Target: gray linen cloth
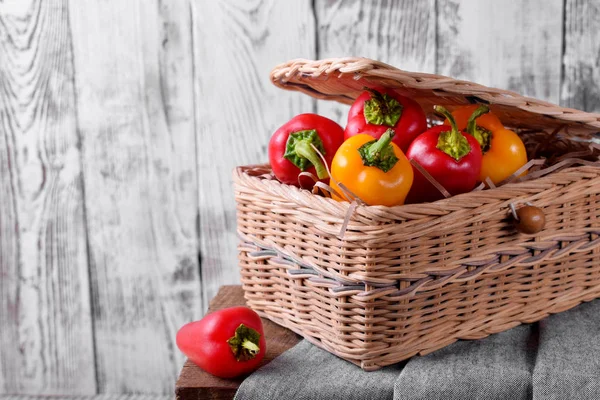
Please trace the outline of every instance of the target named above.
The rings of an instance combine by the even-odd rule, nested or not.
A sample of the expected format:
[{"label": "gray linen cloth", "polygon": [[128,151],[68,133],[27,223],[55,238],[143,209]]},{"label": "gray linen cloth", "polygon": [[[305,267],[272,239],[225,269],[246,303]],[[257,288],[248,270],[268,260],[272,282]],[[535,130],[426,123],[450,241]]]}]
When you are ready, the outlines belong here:
[{"label": "gray linen cloth", "polygon": [[314,400],[325,399],[392,399],[396,400],[421,399],[569,399],[600,399],[600,301],[596,300],[533,324],[522,325],[480,340],[460,341],[426,356],[414,357],[406,362],[371,372],[367,372],[303,340],[297,345],[251,375],[242,383],[235,398],[241,400],[286,399]]}]

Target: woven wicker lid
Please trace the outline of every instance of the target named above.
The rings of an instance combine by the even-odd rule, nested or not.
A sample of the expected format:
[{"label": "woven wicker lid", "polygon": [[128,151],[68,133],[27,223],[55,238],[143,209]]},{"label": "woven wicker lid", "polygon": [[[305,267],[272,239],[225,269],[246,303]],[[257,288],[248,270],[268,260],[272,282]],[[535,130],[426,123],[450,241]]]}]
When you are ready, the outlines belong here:
[{"label": "woven wicker lid", "polygon": [[600,114],[584,112],[576,109],[566,108],[547,102],[523,96],[511,91],[487,87],[469,81],[459,80],[439,75],[404,71],[383,63],[365,58],[350,57],[315,60],[296,59],[276,66],[271,73],[271,80],[277,86],[284,89],[300,91],[320,99],[334,100],[342,103],[349,104],[364,91],[364,87],[384,86],[395,89],[398,93],[413,98],[422,106],[430,118],[439,118],[431,112],[433,105],[440,104],[451,109],[457,106],[475,103],[488,104],[494,113],[500,118],[504,125],[514,128],[551,131],[562,127],[565,134],[587,138],[600,131]]}]

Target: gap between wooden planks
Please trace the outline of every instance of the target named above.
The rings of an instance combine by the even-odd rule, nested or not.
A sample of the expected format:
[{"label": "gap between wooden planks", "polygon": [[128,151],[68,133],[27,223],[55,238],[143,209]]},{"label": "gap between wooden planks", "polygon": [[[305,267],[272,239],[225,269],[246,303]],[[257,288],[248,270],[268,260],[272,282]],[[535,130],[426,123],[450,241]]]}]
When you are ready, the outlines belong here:
[{"label": "gap between wooden planks", "polygon": [[[222,379],[211,375],[205,372],[188,360],[183,367],[176,385],[175,393],[178,400],[198,399],[202,398],[217,399],[232,399],[244,378],[230,379]],[[267,351],[261,365],[265,365],[285,351],[297,344],[302,339],[299,335],[268,320],[262,318],[267,345]],[[245,304],[242,287],[237,285],[222,286],[216,296],[210,303],[209,312],[229,307],[243,305]]]}]

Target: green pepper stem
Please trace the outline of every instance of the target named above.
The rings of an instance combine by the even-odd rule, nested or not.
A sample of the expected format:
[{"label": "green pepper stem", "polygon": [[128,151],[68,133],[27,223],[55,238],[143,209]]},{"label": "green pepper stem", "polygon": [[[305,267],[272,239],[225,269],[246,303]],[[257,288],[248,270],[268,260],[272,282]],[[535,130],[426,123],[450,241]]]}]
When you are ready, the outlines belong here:
[{"label": "green pepper stem", "polygon": [[394,130],[388,129],[376,142],[370,145],[367,151],[369,158],[375,160],[379,159],[384,148],[386,148],[391,142],[395,134]]},{"label": "green pepper stem", "polygon": [[482,105],[477,108],[469,118],[468,121],[466,129],[467,133],[472,134],[470,135],[476,136],[476,130],[477,126],[476,123],[476,119],[490,111],[489,107],[485,105]]},{"label": "green pepper stem", "polygon": [[295,146],[295,150],[298,155],[305,158],[309,160],[311,164],[315,167],[316,172],[319,179],[324,179],[329,177],[327,170],[318,155],[315,151],[310,145],[307,141],[298,141]]},{"label": "green pepper stem", "polygon": [[241,324],[236,328],[234,336],[228,339],[227,342],[233,354],[237,361],[247,361],[256,357],[260,351],[259,342],[260,344],[260,336],[259,332],[252,328],[248,327],[243,324]]},{"label": "green pepper stem", "polygon": [[365,166],[371,166],[379,168],[384,172],[387,172],[395,166],[398,161],[398,157],[394,154],[394,149],[391,142],[395,134],[394,130],[390,128],[376,141],[374,140],[366,143],[359,147],[358,151]]},{"label": "green pepper stem", "polygon": [[476,124],[476,119],[490,111],[489,107],[485,105],[482,105],[476,109],[469,118],[467,123],[466,132],[471,135],[477,140],[480,145],[481,149],[484,154],[489,150],[491,143],[491,139],[492,133],[488,130]]},{"label": "green pepper stem", "polygon": [[437,113],[442,115],[447,118],[452,128],[452,132],[458,132],[458,128],[457,127],[456,122],[452,114],[444,107],[439,105],[435,105],[433,110]]},{"label": "green pepper stem", "polygon": [[366,122],[376,125],[384,125],[390,127],[394,127],[398,122],[401,117],[403,110],[402,104],[396,99],[387,94],[383,94],[371,88],[364,88],[371,94],[371,98],[364,103],[364,108],[363,112]]},{"label": "green pepper stem", "polygon": [[446,117],[450,123],[451,127],[451,131],[445,131],[440,134],[438,139],[437,148],[456,160],[457,162],[470,152],[471,148],[467,140],[458,129],[454,117],[447,109],[442,106],[436,105],[434,107],[434,111]]},{"label": "green pepper stem", "polygon": [[246,349],[252,354],[255,355],[259,353],[260,349],[260,348],[258,345],[247,339],[246,339],[242,342],[241,346]]}]

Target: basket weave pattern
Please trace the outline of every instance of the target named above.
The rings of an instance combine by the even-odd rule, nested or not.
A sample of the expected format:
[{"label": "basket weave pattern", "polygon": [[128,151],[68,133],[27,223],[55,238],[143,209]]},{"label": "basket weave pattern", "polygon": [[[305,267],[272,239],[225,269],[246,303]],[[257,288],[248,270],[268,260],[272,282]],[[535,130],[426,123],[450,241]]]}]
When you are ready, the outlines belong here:
[{"label": "basket weave pattern", "polygon": [[[350,209],[350,205],[281,184],[272,177],[268,166],[238,167],[234,172],[238,222],[240,271],[247,303],[262,315],[297,332],[312,342],[366,370],[372,370],[401,361],[416,354],[426,354],[460,339],[476,339],[565,310],[600,296],[600,225],[598,220],[600,168],[592,166],[568,168],[538,179],[506,185],[496,189],[471,192],[432,203],[394,207],[362,206]],[[339,95],[343,89],[333,90],[348,73],[330,69],[311,77],[293,62],[275,70],[272,76],[285,76],[288,81],[304,81],[291,89],[314,87]],[[514,230],[508,205],[527,202],[541,208],[546,216],[546,228],[536,235],[524,235]],[[400,88],[406,73],[385,65],[387,72],[397,71],[390,85]],[[593,131],[589,117],[572,132]],[[421,92],[423,99],[440,89],[433,86]],[[339,233],[349,215],[349,222],[343,235]],[[364,72],[373,71],[360,60]]]},{"label": "basket weave pattern", "polygon": [[[279,65],[271,72],[271,81],[280,88],[300,91],[320,99],[333,100],[350,105],[363,91],[365,87],[383,86],[396,89],[399,93],[414,99],[427,111],[432,109],[433,105],[439,104],[450,107],[473,103],[489,104],[492,110],[502,121],[505,125],[515,128],[542,129],[554,129],[563,125],[567,126],[571,135],[584,136],[600,131],[600,114],[589,113],[574,109],[562,107],[538,99],[525,97],[511,91],[488,87],[467,81],[459,80],[439,75],[404,71],[383,63],[363,58],[339,58],[314,61],[298,59]],[[434,114],[430,114],[430,118],[440,118]]]}]

